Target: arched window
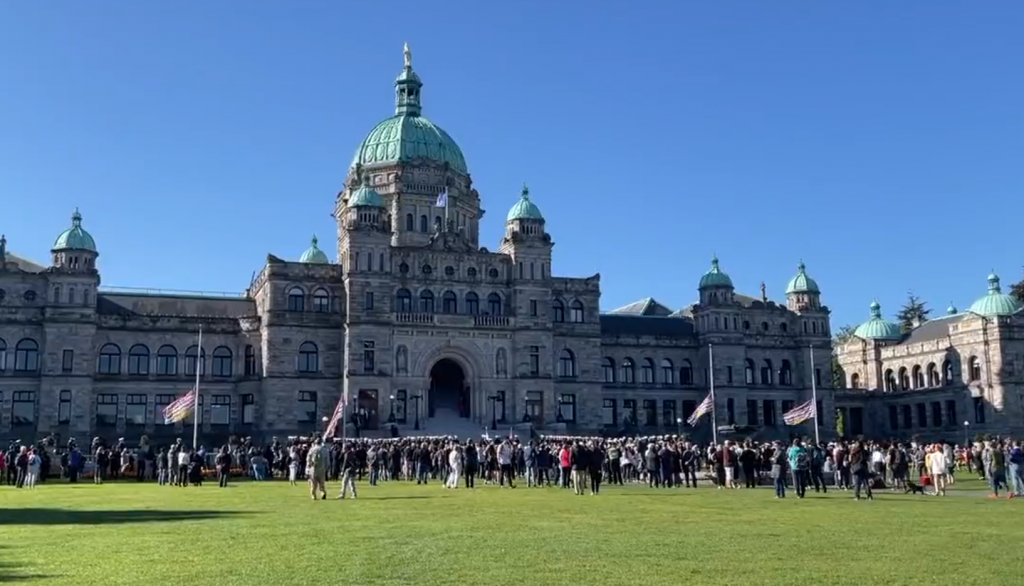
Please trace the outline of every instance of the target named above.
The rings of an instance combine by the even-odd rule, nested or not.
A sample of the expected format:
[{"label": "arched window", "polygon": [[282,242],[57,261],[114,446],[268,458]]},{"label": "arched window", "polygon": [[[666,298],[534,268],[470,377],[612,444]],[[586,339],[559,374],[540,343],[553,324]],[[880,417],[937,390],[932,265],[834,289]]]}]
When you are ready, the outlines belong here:
[{"label": "arched window", "polygon": [[909,390],[911,387],[910,383],[910,379],[908,371],[905,367],[900,367],[898,372],[898,376],[899,386],[900,390]]},{"label": "arched window", "polygon": [[745,359],[745,382],[747,385],[751,385],[755,384],[755,367],[754,363],[752,359]]},{"label": "arched window", "polygon": [[435,231],[440,231],[442,227],[442,219],[439,215],[434,217],[434,225]]},{"label": "arched window", "polygon": [[582,303],[578,300],[573,300],[570,305],[570,321],[573,323],[584,323],[584,307]]},{"label": "arched window", "polygon": [[15,366],[14,370],[17,372],[35,372],[39,370],[39,348],[38,344],[35,340],[26,338],[18,342],[15,348]]},{"label": "arched window", "polygon": [[762,385],[773,385],[773,366],[771,360],[766,359],[763,364],[761,368],[760,377]]},{"label": "arched window", "polygon": [[565,308],[564,303],[560,300],[556,299],[552,304],[553,316],[552,318],[555,323],[561,323],[565,322]]},{"label": "arched window", "polygon": [[156,374],[165,376],[176,375],[178,371],[177,364],[178,353],[175,347],[170,345],[163,345],[158,350],[156,367],[157,365]]},{"label": "arched window", "polygon": [[858,373],[853,373],[850,377],[850,387],[853,389],[860,389],[860,377]]},{"label": "arched window", "polygon": [[980,381],[982,377],[981,367],[980,360],[975,356],[969,357],[969,381],[972,382]]},{"label": "arched window", "polygon": [[419,231],[426,234],[429,230],[428,222],[428,217],[425,215],[421,215],[419,221],[420,227],[419,225],[420,230]]},{"label": "arched window", "polygon": [[788,331],[788,325],[785,323],[781,323],[779,327],[780,327],[780,329],[783,333],[787,333]]},{"label": "arched window", "polygon": [[212,358],[212,374],[216,377],[231,377],[233,373],[233,353],[227,346],[219,346],[213,351]]},{"label": "arched window", "polygon": [[185,350],[185,375],[190,375],[194,376],[198,370],[201,376],[205,376],[205,349],[199,349],[194,345]]},{"label": "arched window", "polygon": [[121,350],[117,345],[109,343],[102,346],[99,351],[98,358],[97,373],[107,375],[113,375],[120,374],[121,366]]},{"label": "arched window", "polygon": [[465,298],[466,312],[471,315],[477,315],[479,312],[479,299],[478,295],[474,292],[468,292]]},{"label": "arched window", "polygon": [[746,320],[745,320],[742,322],[743,330],[746,330],[744,331],[750,330],[750,322]]},{"label": "arched window", "polygon": [[314,373],[319,371],[319,360],[318,349],[316,344],[307,341],[302,343],[299,347],[298,356],[298,360],[297,371],[304,373]]},{"label": "arched window", "polygon": [[414,217],[412,213],[407,213],[405,217],[405,227],[406,231],[410,232],[414,231],[415,227],[414,222]]},{"label": "arched window", "polygon": [[918,389],[925,387],[925,383],[924,374],[922,369],[920,365],[914,365],[912,368],[912,382],[913,388]]},{"label": "arched window", "polygon": [[950,385],[953,383],[954,373],[953,365],[951,360],[948,359],[943,362],[943,385]]},{"label": "arched window", "polygon": [[292,311],[301,312],[305,310],[305,295],[303,290],[298,287],[292,287],[288,292],[287,303],[288,311]]},{"label": "arched window", "polygon": [[633,384],[635,381],[635,362],[630,358],[625,358],[622,363],[621,368],[621,374],[620,379],[622,383],[629,384]]},{"label": "arched window", "polygon": [[331,303],[329,292],[322,288],[315,291],[313,297],[313,306],[315,312],[324,313],[329,312]]},{"label": "arched window", "polygon": [[886,391],[890,392],[895,391],[897,387],[896,378],[893,369],[886,369],[884,377],[884,387]]},{"label": "arched window", "polygon": [[457,297],[455,293],[451,291],[447,291],[443,294],[442,301],[442,312],[446,314],[457,314]]},{"label": "arched window", "polygon": [[793,384],[792,377],[792,370],[791,363],[787,360],[781,360],[781,365],[779,373],[779,384],[785,386],[790,386]]},{"label": "arched window", "polygon": [[932,388],[940,386],[940,380],[936,364],[934,363],[929,363],[926,368],[927,375],[927,386]]},{"label": "arched window", "polygon": [[129,349],[128,364],[128,375],[148,375],[150,366],[150,352],[147,346],[140,344],[136,344]]},{"label": "arched window", "polygon": [[766,332],[769,330],[769,326],[768,322],[763,322],[762,321],[761,326],[762,331]]},{"label": "arched window", "polygon": [[694,383],[692,363],[688,359],[684,359],[681,364],[679,382],[682,385],[693,385]]},{"label": "arched window", "polygon": [[649,358],[644,358],[641,365],[642,380],[643,384],[654,384],[654,379],[655,369],[653,360]]},{"label": "arched window", "polygon": [[61,303],[62,299],[61,298],[61,286],[54,286],[52,298],[52,302],[56,304]]},{"label": "arched window", "polygon": [[602,362],[603,379],[605,383],[616,383],[616,367],[614,359],[609,357],[605,357]]},{"label": "arched window", "polygon": [[429,290],[424,290],[420,293],[419,302],[419,313],[433,313],[435,309],[435,298],[433,293]]},{"label": "arched window", "polygon": [[568,349],[563,349],[559,358],[559,369],[558,373],[560,377],[567,378],[572,378],[577,376],[576,359],[572,351]]},{"label": "arched window", "polygon": [[500,316],[503,314],[502,307],[502,298],[496,293],[489,294],[487,299],[488,305],[488,314],[495,316]]},{"label": "arched window", "polygon": [[660,366],[661,365],[663,384],[670,385],[675,384],[675,369],[671,360],[665,358],[661,360]]},{"label": "arched window", "polygon": [[395,297],[396,301],[396,312],[403,313],[410,313],[413,311],[411,294],[409,290],[404,288],[398,290]]}]

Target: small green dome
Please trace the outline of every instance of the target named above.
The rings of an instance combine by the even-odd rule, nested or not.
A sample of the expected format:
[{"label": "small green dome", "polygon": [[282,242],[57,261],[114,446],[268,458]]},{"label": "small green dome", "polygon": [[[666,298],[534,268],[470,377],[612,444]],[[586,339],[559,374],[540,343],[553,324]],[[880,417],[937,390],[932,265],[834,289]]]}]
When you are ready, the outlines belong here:
[{"label": "small green dome", "polygon": [[711,267],[701,278],[699,284],[700,289],[711,287],[727,287],[732,288],[733,284],[730,277],[725,273],[720,270],[719,262],[716,254],[712,260]]},{"label": "small green dome", "polygon": [[93,252],[97,252],[96,244],[93,238],[87,231],[82,228],[82,217],[77,208],[72,216],[72,226],[60,234],[55,241],[52,250],[84,250]]},{"label": "small green dome", "polygon": [[318,246],[318,238],[314,235],[311,241],[311,246],[304,252],[300,258],[300,263],[317,264],[329,264],[330,262],[327,256]]},{"label": "small green dome", "polygon": [[1003,316],[1011,315],[1021,310],[1022,306],[1021,302],[1011,295],[1001,293],[1000,281],[999,277],[994,272],[988,276],[988,294],[974,302],[969,309],[970,312],[986,317]]},{"label": "small green dome", "polygon": [[809,277],[806,272],[806,266],[801,260],[798,266],[798,274],[790,280],[787,286],[786,294],[805,293],[820,293],[820,290],[815,280]]},{"label": "small green dome", "polygon": [[886,340],[900,340],[903,336],[898,325],[882,318],[881,307],[877,301],[873,301],[870,306],[870,319],[856,328],[854,335],[863,339]]},{"label": "small green dome", "polygon": [[542,214],[538,207],[530,200],[528,187],[524,184],[521,193],[521,198],[509,211],[507,217],[507,223],[516,220],[527,219],[543,221],[544,219]]},{"label": "small green dome", "polygon": [[947,315],[956,315],[958,314],[958,310],[952,302],[951,302],[946,311]]},{"label": "small green dome", "polygon": [[364,185],[358,188],[349,198],[348,203],[348,207],[373,207],[382,208],[386,207],[383,198],[374,190]]}]

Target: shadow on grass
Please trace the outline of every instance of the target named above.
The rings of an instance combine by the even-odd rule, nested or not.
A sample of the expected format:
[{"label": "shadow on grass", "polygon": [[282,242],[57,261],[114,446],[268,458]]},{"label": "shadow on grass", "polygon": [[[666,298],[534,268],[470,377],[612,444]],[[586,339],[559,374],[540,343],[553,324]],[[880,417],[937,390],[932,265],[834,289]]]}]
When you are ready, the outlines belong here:
[{"label": "shadow on grass", "polygon": [[189,510],[87,510],[24,508],[8,509],[0,508],[0,526],[11,525],[97,525],[208,520],[241,515],[248,513],[237,511]]},{"label": "shadow on grass", "polygon": [[48,579],[50,576],[39,574],[28,573],[24,571],[24,565],[7,562],[0,562],[0,584],[13,583],[25,583],[33,581]]}]

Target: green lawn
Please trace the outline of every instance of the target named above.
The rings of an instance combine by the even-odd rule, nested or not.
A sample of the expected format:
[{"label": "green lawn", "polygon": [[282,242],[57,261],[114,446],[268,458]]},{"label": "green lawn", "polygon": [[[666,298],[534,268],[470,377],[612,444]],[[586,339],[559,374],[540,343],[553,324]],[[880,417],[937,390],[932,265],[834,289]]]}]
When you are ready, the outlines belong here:
[{"label": "green lawn", "polygon": [[150,484],[51,484],[32,491],[0,487],[0,583],[91,585],[275,585],[307,584],[400,585],[673,585],[913,585],[958,584],[963,586],[1017,583],[1020,565],[1015,552],[1024,537],[1024,499],[992,501],[963,488],[945,498],[882,494],[873,502],[854,502],[848,492],[775,501],[770,489],[721,491],[711,489],[656,491],[638,487],[608,488],[598,497],[578,497],[560,489],[501,490],[489,486],[471,491],[392,483],[373,488],[360,484],[360,500],[312,502],[303,486],[240,483],[224,491],[212,485],[196,489],[163,488]]}]

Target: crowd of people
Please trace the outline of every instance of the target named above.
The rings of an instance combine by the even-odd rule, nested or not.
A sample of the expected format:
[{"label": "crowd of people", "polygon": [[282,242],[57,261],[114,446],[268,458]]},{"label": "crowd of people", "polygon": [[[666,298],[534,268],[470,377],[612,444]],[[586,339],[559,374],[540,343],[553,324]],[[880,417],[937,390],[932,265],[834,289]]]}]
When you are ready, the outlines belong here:
[{"label": "crowd of people", "polygon": [[852,490],[855,499],[873,499],[878,489],[944,495],[958,472],[975,473],[989,484],[992,498],[1004,494],[1010,498],[1024,496],[1024,460],[1018,440],[986,440],[963,446],[944,443],[837,441],[817,443],[798,439],[787,442],[725,441],[718,445],[700,445],[678,436],[638,437],[619,439],[549,436],[522,441],[514,437],[460,439],[446,436],[340,440],[318,438],[290,438],[260,446],[245,438],[212,452],[183,445],[180,439],[170,446],[153,447],[145,437],[133,448],[121,440],[111,446],[98,437],[84,453],[73,440],[60,450],[48,439],[36,446],[13,443],[0,454],[0,476],[8,486],[32,488],[54,475],[73,483],[86,474],[96,483],[125,478],[175,486],[201,486],[207,473],[215,473],[220,486],[226,486],[233,474],[256,482],[284,478],[293,484],[308,481],[312,498],[325,500],[327,480],[342,481],[340,498],[357,496],[356,483],[366,478],[371,487],[381,482],[438,483],[448,489],[473,488],[480,484],[501,487],[560,487],[578,494],[600,494],[602,485],[642,484],[662,489],[698,487],[698,481],[724,490],[772,485],[776,498],[785,498],[791,489],[799,499],[809,491]]}]

